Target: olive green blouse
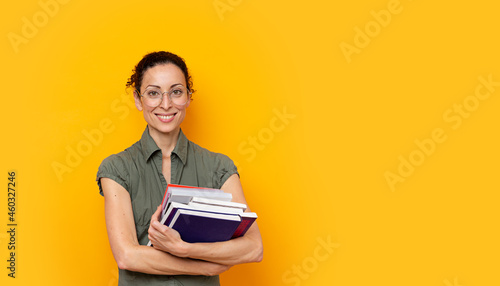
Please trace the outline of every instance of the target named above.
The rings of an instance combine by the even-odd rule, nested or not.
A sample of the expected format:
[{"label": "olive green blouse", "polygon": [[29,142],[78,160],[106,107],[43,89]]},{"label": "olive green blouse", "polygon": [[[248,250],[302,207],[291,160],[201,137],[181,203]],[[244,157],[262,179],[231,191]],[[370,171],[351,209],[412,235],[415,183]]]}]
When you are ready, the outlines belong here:
[{"label": "olive green blouse", "polygon": [[[162,173],[162,152],[150,135],[147,126],[140,140],[122,152],[110,156],[103,161],[99,167],[97,175],[97,181],[101,195],[103,194],[99,178],[110,178],[122,186],[129,192],[132,204],[137,236],[140,245],[148,244],[148,230],[151,216],[161,202],[168,183]],[[237,168],[229,157],[222,154],[212,152],[199,146],[188,140],[181,130],[175,147],[171,155],[171,174],[170,183],[177,184],[220,189],[226,180],[233,174],[237,173]],[[219,276],[161,275],[153,275],[119,269],[119,285],[219,285]]]}]

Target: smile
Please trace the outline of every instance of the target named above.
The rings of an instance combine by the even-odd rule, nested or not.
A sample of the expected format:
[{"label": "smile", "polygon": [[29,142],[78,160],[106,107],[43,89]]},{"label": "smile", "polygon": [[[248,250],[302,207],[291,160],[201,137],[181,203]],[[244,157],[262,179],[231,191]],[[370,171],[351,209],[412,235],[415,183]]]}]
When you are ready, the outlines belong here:
[{"label": "smile", "polygon": [[177,113],[173,113],[175,114],[167,114],[169,115],[163,114],[156,114],[156,115],[160,121],[164,123],[168,123],[174,120],[174,118]]},{"label": "smile", "polygon": [[162,119],[166,120],[170,119],[175,115],[158,115],[159,118]]}]

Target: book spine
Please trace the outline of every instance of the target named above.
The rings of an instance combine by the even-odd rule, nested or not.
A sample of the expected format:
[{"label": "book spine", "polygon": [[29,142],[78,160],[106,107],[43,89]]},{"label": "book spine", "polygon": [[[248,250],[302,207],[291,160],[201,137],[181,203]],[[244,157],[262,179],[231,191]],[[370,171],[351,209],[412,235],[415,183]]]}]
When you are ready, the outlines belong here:
[{"label": "book spine", "polygon": [[235,231],[232,237],[233,238],[235,238],[243,236],[248,230],[251,226],[255,220],[255,218],[242,218],[242,219],[239,225]]}]

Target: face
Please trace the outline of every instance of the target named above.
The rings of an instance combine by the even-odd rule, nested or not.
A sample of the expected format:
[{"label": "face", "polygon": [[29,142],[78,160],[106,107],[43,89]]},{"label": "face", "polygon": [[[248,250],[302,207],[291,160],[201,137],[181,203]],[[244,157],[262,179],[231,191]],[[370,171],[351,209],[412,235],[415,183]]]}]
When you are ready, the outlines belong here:
[{"label": "face", "polygon": [[[143,99],[139,96],[135,94],[135,104],[139,111],[143,111],[143,116],[148,124],[150,133],[153,138],[167,134],[176,134],[178,131],[183,120],[184,119],[189,102],[185,105],[181,107],[173,105],[166,93],[163,100],[158,107],[150,107],[144,104]],[[148,69],[144,74],[141,89],[141,95],[149,87],[158,87],[164,92],[169,91],[174,86],[180,84],[186,87],[185,77],[181,69],[173,64],[161,64]]]}]

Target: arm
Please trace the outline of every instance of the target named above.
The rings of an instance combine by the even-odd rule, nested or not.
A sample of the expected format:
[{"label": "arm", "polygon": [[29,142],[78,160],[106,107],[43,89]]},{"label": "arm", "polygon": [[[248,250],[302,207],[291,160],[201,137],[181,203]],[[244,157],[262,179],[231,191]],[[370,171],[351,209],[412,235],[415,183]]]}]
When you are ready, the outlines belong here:
[{"label": "arm", "polygon": [[[167,227],[158,222],[159,209],[151,219],[151,225],[149,229],[149,237],[155,248],[168,252],[180,257],[186,257],[204,260],[227,265],[233,265],[252,262],[260,262],[263,257],[263,248],[261,236],[256,221],[243,237],[232,239],[228,241],[211,243],[189,243],[182,241],[177,231]],[[233,174],[224,184],[221,189],[232,194],[235,202],[246,203],[240,181],[237,174]]]},{"label": "arm", "polygon": [[137,238],[130,197],[127,191],[120,185],[114,181],[108,178],[101,178],[101,185],[103,190],[105,201],[105,216],[108,235],[112,252],[119,268],[139,272],[152,274],[171,275],[185,274],[192,275],[205,275],[209,276],[219,274],[227,270],[227,266],[209,262],[177,257],[172,255],[147,246],[139,245]]}]

